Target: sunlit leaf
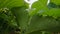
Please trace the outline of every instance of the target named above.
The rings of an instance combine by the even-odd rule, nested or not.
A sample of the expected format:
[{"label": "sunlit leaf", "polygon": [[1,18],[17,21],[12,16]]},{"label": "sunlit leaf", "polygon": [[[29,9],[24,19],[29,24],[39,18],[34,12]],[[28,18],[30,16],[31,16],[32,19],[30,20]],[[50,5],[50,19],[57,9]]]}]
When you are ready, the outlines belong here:
[{"label": "sunlit leaf", "polygon": [[35,14],[41,10],[46,10],[47,11],[48,10],[47,5],[47,1],[49,0],[40,0],[36,1],[36,2],[32,4],[32,9],[36,9],[32,11],[31,10],[31,14]]},{"label": "sunlit leaf", "polygon": [[60,5],[60,0],[50,0],[50,2],[52,2],[58,5]]},{"label": "sunlit leaf", "polygon": [[0,8],[7,8],[5,7],[10,8],[18,6],[22,6],[24,4],[24,0],[0,0]]}]

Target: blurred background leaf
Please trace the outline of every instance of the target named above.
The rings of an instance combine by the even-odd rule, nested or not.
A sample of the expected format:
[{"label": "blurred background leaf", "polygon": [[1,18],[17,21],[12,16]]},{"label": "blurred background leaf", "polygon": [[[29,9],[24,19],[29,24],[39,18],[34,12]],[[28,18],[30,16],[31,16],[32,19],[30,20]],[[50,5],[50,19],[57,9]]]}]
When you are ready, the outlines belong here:
[{"label": "blurred background leaf", "polygon": [[24,5],[24,0],[0,0],[0,8],[10,8],[18,6],[20,6]]}]

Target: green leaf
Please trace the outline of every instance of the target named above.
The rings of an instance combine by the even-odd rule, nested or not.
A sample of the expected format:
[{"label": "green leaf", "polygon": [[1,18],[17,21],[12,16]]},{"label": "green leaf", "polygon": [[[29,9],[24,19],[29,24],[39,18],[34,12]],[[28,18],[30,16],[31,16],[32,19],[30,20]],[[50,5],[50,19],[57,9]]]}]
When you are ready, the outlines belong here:
[{"label": "green leaf", "polygon": [[20,6],[22,7],[15,7],[11,9],[12,13],[15,15],[17,23],[20,28],[25,29],[27,27],[29,18],[28,13],[26,10],[26,7],[24,6]]},{"label": "green leaf", "polygon": [[42,15],[48,15],[54,17],[60,17],[60,9],[49,9],[50,11],[43,12]]},{"label": "green leaf", "polygon": [[60,30],[59,27],[60,29],[60,22],[58,21],[56,21],[56,19],[50,16],[42,16],[34,15],[31,19],[30,26],[29,24],[28,32],[32,32],[40,30],[43,31],[47,31],[56,32]]},{"label": "green leaf", "polygon": [[[32,4],[32,9],[35,9],[31,11],[30,14],[31,15],[33,15],[39,13],[41,15],[47,15],[57,17],[59,17],[60,13],[59,10],[60,12],[60,6],[52,2],[57,1],[60,1],[58,0],[51,0],[51,1],[48,5],[47,2],[49,0],[40,0]],[[58,2],[58,3],[59,3],[60,2]]]},{"label": "green leaf", "polygon": [[58,5],[60,5],[60,0],[50,0],[50,2],[52,2]]},{"label": "green leaf", "polygon": [[29,4],[25,2],[24,1],[24,6],[28,7],[26,8],[28,9],[29,8]]},{"label": "green leaf", "polygon": [[24,5],[24,0],[0,0],[0,8],[7,8],[5,7],[9,8],[16,7],[16,6],[20,6]]},{"label": "green leaf", "polygon": [[17,24],[14,17],[11,12],[12,11],[10,11],[6,9],[5,8],[5,11],[3,7],[1,11],[0,9],[0,33],[3,34],[10,34],[8,33],[12,31],[13,28],[13,31],[16,26],[17,28]]},{"label": "green leaf", "polygon": [[47,5],[47,0],[40,0],[36,1],[36,2],[32,4],[32,9],[35,9],[29,13],[31,14],[35,14],[41,10],[46,10],[47,11],[48,10]]},{"label": "green leaf", "polygon": [[60,17],[59,14],[60,16],[60,9],[59,5],[56,4],[52,2],[51,1],[48,5],[48,12],[47,10],[44,14],[51,16],[58,17]]},{"label": "green leaf", "polygon": [[52,32],[42,31],[38,30],[40,31],[35,31],[28,34],[52,34]]},{"label": "green leaf", "polygon": [[40,15],[48,15],[54,17],[60,17],[60,7],[57,5],[53,3],[49,3],[47,6],[47,10],[45,9],[44,11],[43,9],[38,12]]},{"label": "green leaf", "polygon": [[36,31],[29,33],[30,34],[42,34],[42,32],[40,31]]}]

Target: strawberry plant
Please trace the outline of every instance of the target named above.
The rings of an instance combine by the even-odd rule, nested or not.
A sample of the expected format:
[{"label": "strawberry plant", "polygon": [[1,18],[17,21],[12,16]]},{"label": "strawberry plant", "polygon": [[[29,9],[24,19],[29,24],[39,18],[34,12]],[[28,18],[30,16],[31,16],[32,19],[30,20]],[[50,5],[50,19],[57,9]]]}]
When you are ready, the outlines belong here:
[{"label": "strawberry plant", "polygon": [[59,34],[60,30],[60,1],[59,3],[60,0],[39,0],[33,3],[31,7],[30,8],[29,10],[29,4],[27,3],[23,0],[0,0],[0,34]]}]

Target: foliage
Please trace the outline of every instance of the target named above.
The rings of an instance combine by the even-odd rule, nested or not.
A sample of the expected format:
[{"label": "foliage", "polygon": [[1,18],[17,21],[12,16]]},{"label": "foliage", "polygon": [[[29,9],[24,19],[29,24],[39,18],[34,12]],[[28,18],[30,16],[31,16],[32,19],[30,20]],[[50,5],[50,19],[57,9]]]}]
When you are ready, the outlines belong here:
[{"label": "foliage", "polygon": [[[56,34],[56,33],[58,34],[57,32],[60,32],[60,2],[59,2],[60,0],[50,0],[50,2],[49,3],[47,3],[48,0],[38,0],[37,2],[35,2],[32,4],[32,8],[31,9],[28,9],[30,7],[28,6],[30,4],[26,3],[24,0],[0,0],[0,34],[52,34],[52,33],[55,33]],[[28,10],[27,10],[28,9]]]}]

